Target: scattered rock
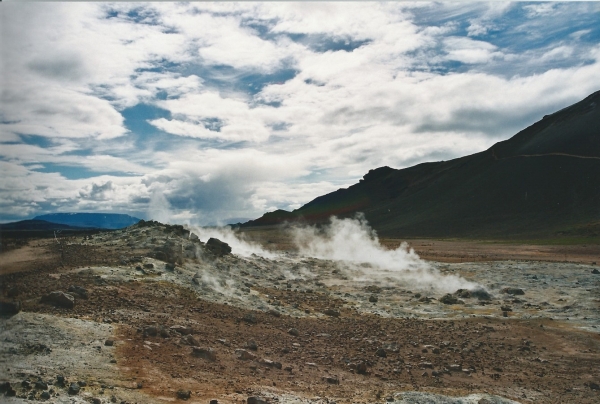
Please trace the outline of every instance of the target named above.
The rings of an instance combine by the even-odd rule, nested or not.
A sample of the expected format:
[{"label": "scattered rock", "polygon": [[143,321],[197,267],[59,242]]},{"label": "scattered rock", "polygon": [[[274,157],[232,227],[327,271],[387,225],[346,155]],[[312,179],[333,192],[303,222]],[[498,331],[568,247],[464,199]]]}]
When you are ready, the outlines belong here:
[{"label": "scattered rock", "polygon": [[502,293],[513,295],[523,295],[525,294],[523,290],[519,288],[512,288],[509,287],[502,289],[501,292]]},{"label": "scattered rock", "polygon": [[367,366],[366,362],[362,361],[356,364],[356,369],[357,373],[362,374],[366,374],[367,372]]},{"label": "scattered rock", "polygon": [[338,317],[340,316],[340,312],[338,310],[332,309],[326,309],[323,313],[326,315],[334,317]]},{"label": "scattered rock", "polygon": [[180,339],[180,343],[187,345],[196,346],[198,345],[198,341],[190,334],[184,336]]},{"label": "scattered rock", "polygon": [[188,327],[180,325],[175,325],[170,327],[170,330],[174,331],[182,335],[186,335],[193,334],[193,329],[190,327]]},{"label": "scattered rock", "polygon": [[214,349],[195,346],[193,346],[192,349],[192,355],[198,357],[206,359],[211,361],[215,361],[216,359],[216,352]]},{"label": "scattered rock", "polygon": [[599,270],[595,268],[590,272],[593,274],[600,274],[600,270]]},{"label": "scattered rock", "polygon": [[72,308],[74,307],[75,301],[74,297],[61,291],[54,291],[42,297],[41,302],[51,304],[57,307]]},{"label": "scattered rock", "polygon": [[149,326],[145,328],[144,327],[143,333],[144,337],[151,336],[157,336],[159,332],[158,327],[156,326]]},{"label": "scattered rock", "polygon": [[594,382],[587,382],[586,384],[590,389],[595,390],[600,390],[600,385]]},{"label": "scattered rock", "polygon": [[382,357],[383,358],[387,357],[387,353],[385,349],[381,348],[379,348],[378,350],[377,348],[376,354],[378,357]]},{"label": "scattered rock", "polygon": [[114,344],[114,340],[108,339],[106,339],[104,345],[107,346],[113,346]]},{"label": "scattered rock", "polygon": [[0,301],[0,315],[12,315],[16,314],[21,311],[21,302],[19,301]]},{"label": "scattered rock", "polygon": [[325,381],[330,384],[334,384],[339,385],[339,378],[336,376],[330,376],[328,375],[321,378]]},{"label": "scattered rock", "polygon": [[488,301],[492,299],[492,295],[485,289],[482,287],[477,287],[474,289],[470,290],[471,297],[477,298],[478,300],[482,301]]},{"label": "scattered rock", "polygon": [[288,330],[288,334],[292,335],[293,336],[297,336],[295,337],[299,336],[299,331],[295,328],[291,328]]},{"label": "scattered rock", "polygon": [[369,302],[374,303],[378,302],[378,300],[377,296],[373,295],[372,294],[369,298]]},{"label": "scattered rock", "polygon": [[47,390],[48,388],[48,384],[40,380],[38,380],[37,382],[36,380],[34,387],[39,390]]},{"label": "scattered rock", "polygon": [[235,352],[235,353],[240,360],[254,360],[256,359],[256,355],[243,349],[237,349]]},{"label": "scattered rock", "polygon": [[373,285],[369,285],[369,286],[364,287],[365,291],[372,293],[381,293],[382,289],[383,288]]},{"label": "scattered rock", "polygon": [[179,399],[186,400],[190,399],[191,395],[191,391],[189,390],[187,390],[179,389],[176,394]]},{"label": "scattered rock", "polygon": [[210,400],[209,404],[218,404],[218,400],[214,399]]},{"label": "scattered rock", "polygon": [[447,305],[454,304],[458,304],[459,300],[454,296],[451,294],[447,294],[445,295],[439,299],[440,302]]},{"label": "scattered rock", "polygon": [[256,315],[253,313],[248,313],[243,316],[243,320],[248,323],[252,323],[253,324],[257,322]]},{"label": "scattered rock", "polygon": [[88,291],[84,288],[80,286],[74,285],[70,285],[67,291],[73,293],[80,297],[84,299],[88,299],[89,295],[88,296]]},{"label": "scattered rock", "polygon": [[[51,397],[50,393],[47,391],[43,391],[40,396],[41,399],[46,400],[50,399]],[[99,403],[101,402],[99,401],[98,401]]]},{"label": "scattered rock", "polygon": [[281,315],[282,314],[278,311],[274,309],[270,309],[267,313],[275,317],[280,317]]},{"label": "scattered rock", "polygon": [[469,290],[465,289],[460,289],[455,292],[455,295],[461,298],[469,298],[471,297],[471,293]]},{"label": "scattered rock", "polygon": [[68,390],[68,394],[71,395],[77,395],[80,391],[80,386],[76,383],[71,383]]},{"label": "scattered rock", "polygon": [[9,382],[3,382],[5,383],[0,383],[0,393],[4,393],[7,396],[15,396],[16,394],[16,392]]},{"label": "scattered rock", "polygon": [[511,312],[512,310],[512,308],[508,306],[501,306],[501,310],[505,312]]},{"label": "scattered rock", "polygon": [[258,349],[258,347],[255,341],[253,340],[251,340],[247,342],[245,347],[248,349],[255,351],[259,350]]},{"label": "scattered rock", "polygon": [[257,396],[252,396],[247,398],[247,404],[268,404],[268,402],[264,398]]}]

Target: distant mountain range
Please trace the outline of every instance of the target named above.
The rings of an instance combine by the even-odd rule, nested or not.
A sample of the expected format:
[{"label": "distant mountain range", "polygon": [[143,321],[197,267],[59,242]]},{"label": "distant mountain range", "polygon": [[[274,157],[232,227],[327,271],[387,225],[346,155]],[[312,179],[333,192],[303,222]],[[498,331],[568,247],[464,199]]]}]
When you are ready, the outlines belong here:
[{"label": "distant mountain range", "polygon": [[66,225],[74,227],[87,228],[114,229],[124,228],[137,223],[141,220],[140,219],[124,214],[92,213],[55,213],[37,216],[32,220],[41,220],[53,223]]},{"label": "distant mountain range", "polygon": [[136,217],[127,215],[112,213],[50,213],[50,214],[33,217],[33,220],[44,220],[52,223],[65,224],[69,226],[102,229],[121,229],[135,224],[141,220]]},{"label": "distant mountain range", "polygon": [[500,142],[485,151],[453,160],[425,163],[399,170],[388,167],[382,167],[369,171],[359,183],[317,198],[298,209],[291,212],[280,210],[267,213],[258,219],[244,223],[242,227],[274,225],[286,222],[325,223],[331,216],[350,217],[362,211],[370,224],[383,237],[434,237],[501,238],[576,236],[600,236],[600,91],[571,106],[549,115],[505,141]]},{"label": "distant mountain range", "polygon": [[0,224],[0,231],[43,231],[66,230],[82,230],[82,228],[61,224],[53,223],[43,220],[32,219],[34,220],[26,220],[8,223]]}]

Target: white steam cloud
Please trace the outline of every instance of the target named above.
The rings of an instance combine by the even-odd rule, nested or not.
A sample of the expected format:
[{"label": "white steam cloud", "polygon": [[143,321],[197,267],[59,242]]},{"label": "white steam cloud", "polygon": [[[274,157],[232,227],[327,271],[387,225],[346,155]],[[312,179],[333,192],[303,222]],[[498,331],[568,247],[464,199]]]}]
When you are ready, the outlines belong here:
[{"label": "white steam cloud", "polygon": [[209,227],[189,226],[190,230],[199,237],[201,241],[205,242],[211,238],[215,238],[227,243],[231,247],[234,254],[245,257],[249,257],[253,254],[271,259],[278,257],[278,254],[272,253],[264,249],[259,245],[248,241],[243,238],[243,235],[235,232],[228,227]]},{"label": "white steam cloud", "polygon": [[355,273],[355,280],[362,280],[383,281],[391,279],[410,287],[447,293],[454,292],[458,289],[483,289],[482,286],[455,275],[445,275],[422,259],[404,242],[396,250],[389,250],[382,247],[376,233],[368,224],[364,216],[359,215],[354,219],[339,219],[333,216],[329,225],[318,227],[313,226],[292,228],[294,238],[301,254],[317,258],[339,261]]}]

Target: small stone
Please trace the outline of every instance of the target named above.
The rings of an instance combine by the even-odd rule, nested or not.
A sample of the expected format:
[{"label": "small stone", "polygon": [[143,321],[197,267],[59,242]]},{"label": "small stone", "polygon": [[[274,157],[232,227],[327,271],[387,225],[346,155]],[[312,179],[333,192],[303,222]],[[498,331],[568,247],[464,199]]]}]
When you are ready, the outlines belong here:
[{"label": "small stone", "polygon": [[378,350],[377,348],[376,355],[379,357],[385,358],[387,355],[386,349],[380,348]]},{"label": "small stone", "polygon": [[378,297],[374,295],[371,295],[369,298],[369,302],[374,303],[378,302]]},{"label": "small stone", "polygon": [[60,385],[64,384],[65,380],[64,376],[60,375],[57,375],[56,380],[57,378],[57,383]]},{"label": "small stone", "polygon": [[19,313],[21,310],[21,302],[19,301],[0,301],[0,315],[13,315]]},{"label": "small stone", "polygon": [[330,384],[334,384],[339,385],[339,378],[336,376],[324,376],[323,379],[324,380],[328,383]]},{"label": "small stone", "polygon": [[326,309],[323,313],[326,315],[334,317],[338,317],[340,316],[340,312],[338,310],[332,309]]},{"label": "small stone", "polygon": [[68,291],[75,294],[84,299],[88,299],[89,295],[88,296],[88,291],[84,288],[80,286],[75,285],[71,285],[70,287],[69,285]]},{"label": "small stone", "polygon": [[102,402],[100,398],[92,398],[92,403],[95,404],[102,404]]},{"label": "small stone", "polygon": [[292,335],[293,336],[297,336],[295,337],[299,336],[299,331],[295,328],[291,328],[288,330],[288,334]]},{"label": "small stone", "polygon": [[36,382],[35,383],[35,388],[41,390],[47,390],[48,388],[48,384],[40,380]]},{"label": "small stone", "polygon": [[159,330],[158,329],[156,326],[149,326],[145,328],[144,328],[143,332],[144,336],[154,336],[158,335]]},{"label": "small stone", "polygon": [[106,341],[105,339],[104,345],[107,346],[113,346],[114,344],[114,340],[108,339]]},{"label": "small stone", "polygon": [[51,398],[51,396],[49,392],[47,391],[43,391],[40,396],[41,399],[46,400]]},{"label": "small stone", "polygon": [[188,327],[180,325],[175,325],[170,327],[170,330],[174,331],[182,335],[186,335],[193,334],[193,331],[191,327]]},{"label": "small stone", "polygon": [[258,347],[255,341],[253,340],[251,340],[246,343],[246,348],[255,351],[257,351]]},{"label": "small stone", "polygon": [[247,398],[247,404],[268,404],[266,400],[264,398],[257,396],[252,396]]},{"label": "small stone", "polygon": [[459,301],[456,297],[450,294],[447,294],[445,295],[439,299],[440,302],[447,305],[453,304],[457,304]]},{"label": "small stone", "polygon": [[237,349],[235,352],[239,360],[254,360],[256,359],[256,355],[243,349]]},{"label": "small stone", "polygon": [[218,400],[214,399],[210,400],[209,404],[218,404]]},{"label": "small stone", "polygon": [[513,295],[523,295],[525,294],[523,290],[520,288],[510,288],[509,287],[502,289],[501,292],[502,293]]},{"label": "small stone", "polygon": [[591,272],[593,274],[600,274],[600,271],[598,269],[594,268]]},{"label": "small stone", "polygon": [[243,316],[243,320],[247,323],[255,324],[257,322],[256,315],[253,313],[248,313]]},{"label": "small stone", "polygon": [[69,385],[68,394],[71,395],[76,395],[78,394],[80,390],[80,386],[76,383],[71,383],[70,387]]},{"label": "small stone", "polygon": [[54,291],[42,297],[41,302],[51,304],[57,307],[62,307],[70,309],[74,307],[75,301],[74,297],[61,291]]},{"label": "small stone", "polygon": [[215,361],[216,359],[216,352],[213,348],[208,348],[193,346],[192,349],[192,355],[198,357],[206,359],[211,361]]},{"label": "small stone", "polygon": [[189,390],[185,390],[181,389],[177,391],[177,396],[179,399],[186,400],[190,399],[191,395],[191,391]]}]

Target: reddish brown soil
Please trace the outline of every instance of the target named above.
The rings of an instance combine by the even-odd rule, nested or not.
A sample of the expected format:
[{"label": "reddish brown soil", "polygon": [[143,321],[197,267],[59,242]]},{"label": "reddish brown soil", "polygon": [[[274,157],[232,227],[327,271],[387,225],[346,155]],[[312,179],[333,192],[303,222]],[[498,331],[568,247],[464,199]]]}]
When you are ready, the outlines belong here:
[{"label": "reddish brown soil", "polygon": [[[582,245],[543,245],[513,244],[467,241],[427,240],[408,240],[408,245],[416,251],[421,258],[434,261],[447,262],[473,262],[507,260],[517,260],[563,262],[590,264],[595,263],[600,265],[600,245],[596,244]],[[396,248],[400,245],[401,240],[386,239],[381,242],[389,248]]]},{"label": "reddish brown soil", "polygon": [[[1,289],[11,288],[18,291],[25,310],[113,323],[117,325],[117,362],[125,376],[149,394],[173,399],[178,389],[192,390],[194,398],[208,399],[217,398],[221,402],[244,400],[253,393],[267,389],[310,397],[319,396],[332,398],[341,403],[372,401],[398,391],[416,390],[455,395],[486,391],[523,402],[550,403],[597,403],[600,397],[598,391],[589,388],[589,383],[600,380],[600,339],[598,335],[577,331],[552,321],[505,321],[476,318],[459,321],[437,321],[413,319],[392,319],[360,314],[350,309],[341,307],[341,302],[322,294],[275,290],[259,290],[278,299],[283,305],[294,304],[311,312],[321,312],[327,308],[339,308],[341,317],[301,318],[280,317],[200,300],[189,290],[164,282],[111,282],[77,269],[96,263],[114,263],[124,251],[119,249],[101,250],[80,245],[71,249],[64,260],[40,266],[34,261],[15,272],[10,270],[0,278]],[[212,361],[191,356],[192,348],[180,341],[180,336],[171,330],[167,338],[143,336],[143,328],[154,324],[168,328],[174,325],[191,325],[198,346],[214,348],[218,359]],[[59,309],[39,303],[39,298],[47,292],[66,289],[72,283],[89,289],[89,300],[78,299],[74,309]],[[236,358],[235,350],[244,347],[252,339],[258,344],[257,359],[268,359],[282,363],[282,369]],[[472,369],[469,373],[458,370],[432,378],[432,370],[440,371],[458,363],[461,369]],[[367,374],[358,374],[354,368],[361,362],[367,363]],[[324,380],[325,376],[338,378],[340,384],[331,384]],[[377,356],[376,350],[387,346],[385,358]],[[246,322],[243,317],[251,313],[255,314],[255,322]],[[300,332],[296,338],[287,332],[294,327]],[[424,345],[439,347],[441,352],[435,353]],[[31,247],[40,253],[51,246]],[[419,366],[424,362],[431,363],[432,368]]]}]

